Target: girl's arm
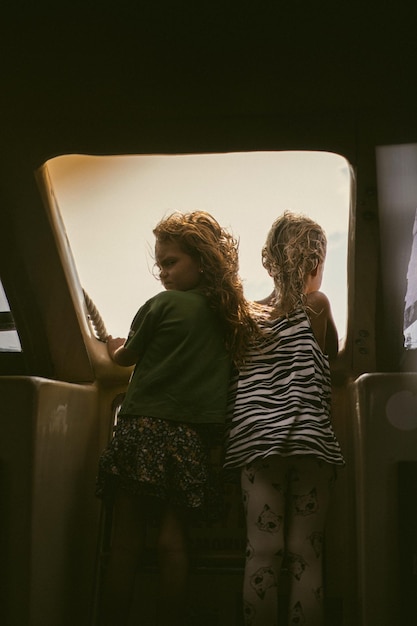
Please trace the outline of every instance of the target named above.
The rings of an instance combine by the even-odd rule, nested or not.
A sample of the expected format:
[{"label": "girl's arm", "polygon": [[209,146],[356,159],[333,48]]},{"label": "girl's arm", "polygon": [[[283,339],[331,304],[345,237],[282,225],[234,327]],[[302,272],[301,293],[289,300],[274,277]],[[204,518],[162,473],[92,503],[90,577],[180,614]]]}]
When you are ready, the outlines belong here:
[{"label": "girl's arm", "polygon": [[329,316],[327,322],[326,334],[325,345],[325,352],[329,357],[329,359],[333,359],[337,356],[339,348],[339,342],[338,335],[335,323],[332,314],[331,310],[329,305]]},{"label": "girl's arm", "polygon": [[316,291],[308,294],[306,298],[307,305],[307,309],[310,319],[313,332],[318,343],[322,351],[331,359],[336,357],[338,352],[338,336],[331,309],[330,303],[327,297],[321,291]]},{"label": "girl's arm", "polygon": [[107,339],[107,350],[110,357],[114,362],[121,366],[127,367],[136,364],[138,359],[138,355],[124,346],[126,340],[119,337],[113,338],[110,334]]}]

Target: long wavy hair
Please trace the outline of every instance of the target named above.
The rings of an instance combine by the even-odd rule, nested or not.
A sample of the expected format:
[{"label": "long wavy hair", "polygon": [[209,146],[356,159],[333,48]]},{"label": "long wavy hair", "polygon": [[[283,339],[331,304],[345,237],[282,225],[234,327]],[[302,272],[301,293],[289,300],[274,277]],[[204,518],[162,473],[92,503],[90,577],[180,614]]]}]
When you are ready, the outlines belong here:
[{"label": "long wavy hair", "polygon": [[250,306],[245,297],[239,273],[238,240],[218,223],[209,213],[202,211],[194,211],[187,213],[175,212],[159,222],[153,231],[157,241],[162,243],[173,241],[179,245],[182,251],[198,261],[202,269],[201,280],[198,288],[208,299],[210,307],[216,311],[223,323],[225,331],[225,342],[234,363],[238,366],[242,364],[250,341],[258,334],[258,327],[250,313]]},{"label": "long wavy hair", "polygon": [[269,232],[264,246],[262,250],[262,263],[274,281],[275,289],[274,307],[276,315],[286,315],[299,306],[305,306],[306,297],[304,293],[306,276],[317,268],[319,264],[324,262],[326,256],[327,242],[326,236],[321,226],[305,215],[285,211],[273,224]]}]

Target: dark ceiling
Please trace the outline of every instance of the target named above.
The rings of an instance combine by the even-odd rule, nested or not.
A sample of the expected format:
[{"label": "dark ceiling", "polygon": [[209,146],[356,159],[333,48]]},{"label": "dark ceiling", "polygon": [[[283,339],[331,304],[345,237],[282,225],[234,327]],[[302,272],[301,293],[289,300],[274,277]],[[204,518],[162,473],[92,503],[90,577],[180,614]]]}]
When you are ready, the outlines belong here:
[{"label": "dark ceiling", "polygon": [[136,152],[154,150],[185,150],[194,143],[197,149],[215,149],[218,143],[239,149],[257,139],[268,149],[268,128],[275,138],[278,132],[297,144],[317,119],[355,120],[364,114],[407,118],[416,105],[415,72],[416,47],[415,22],[409,8],[400,5],[360,6],[345,3],[215,2],[137,2],[133,8],[123,4],[110,6],[104,3],[86,10],[72,3],[69,11],[57,2],[53,8],[12,9],[3,10],[1,45],[1,112],[3,131],[3,154],[21,150],[22,144],[45,157],[61,151]]}]

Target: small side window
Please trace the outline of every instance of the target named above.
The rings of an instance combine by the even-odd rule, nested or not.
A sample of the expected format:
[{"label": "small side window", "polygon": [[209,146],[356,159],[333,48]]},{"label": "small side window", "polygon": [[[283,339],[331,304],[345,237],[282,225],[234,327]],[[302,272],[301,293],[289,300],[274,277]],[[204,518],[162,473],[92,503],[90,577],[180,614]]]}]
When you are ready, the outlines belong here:
[{"label": "small side window", "polygon": [[417,209],[416,209],[412,234],[413,236],[407,274],[407,288],[405,298],[404,325],[404,345],[406,349],[417,349]]},{"label": "small side window", "polygon": [[15,325],[14,319],[5,293],[1,281],[0,282],[0,352],[22,352],[21,345]]},{"label": "small side window", "polygon": [[397,351],[396,359],[403,358],[402,347],[406,350],[417,350],[417,211],[416,207],[417,191],[417,143],[381,145],[376,147],[377,183],[379,212],[378,210],[381,251],[381,278],[383,298],[384,322],[384,340],[386,352]]}]

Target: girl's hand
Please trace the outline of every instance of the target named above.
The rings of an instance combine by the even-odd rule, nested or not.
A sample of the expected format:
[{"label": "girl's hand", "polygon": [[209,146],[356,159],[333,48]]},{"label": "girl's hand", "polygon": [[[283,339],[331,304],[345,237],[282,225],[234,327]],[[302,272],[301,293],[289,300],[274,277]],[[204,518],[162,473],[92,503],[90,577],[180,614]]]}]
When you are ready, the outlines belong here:
[{"label": "girl's hand", "polygon": [[126,367],[133,365],[137,362],[139,356],[124,346],[126,340],[119,337],[113,338],[110,334],[107,339],[107,347],[108,353],[111,359],[116,363],[121,366]]},{"label": "girl's hand", "polygon": [[114,356],[117,349],[124,345],[124,344],[126,340],[123,338],[118,337],[114,338],[110,335],[107,338],[107,350],[109,355],[112,360],[114,360]]}]

